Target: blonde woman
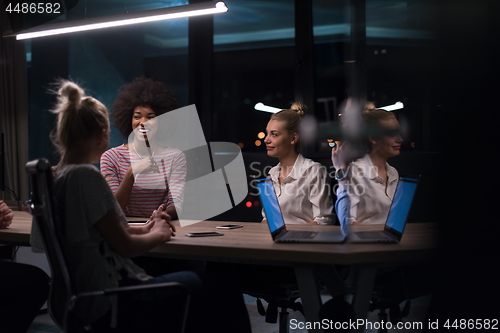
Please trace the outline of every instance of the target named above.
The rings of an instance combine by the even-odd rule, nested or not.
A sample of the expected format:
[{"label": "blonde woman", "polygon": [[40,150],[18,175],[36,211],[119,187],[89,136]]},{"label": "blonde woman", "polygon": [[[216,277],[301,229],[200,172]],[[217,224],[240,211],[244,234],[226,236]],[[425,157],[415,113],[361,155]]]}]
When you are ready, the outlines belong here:
[{"label": "blonde woman", "polygon": [[348,224],[384,224],[396,189],[399,177],[397,170],[387,163],[388,158],[399,155],[403,139],[400,133],[400,125],[393,113],[379,109],[363,111],[363,123],[367,133],[365,143],[368,150],[367,154],[350,165],[348,191],[350,202]]},{"label": "blonde woman", "polygon": [[280,111],[272,116],[266,127],[267,134],[264,140],[268,155],[279,159],[279,163],[269,171],[269,175],[272,179],[285,222],[289,224],[333,224],[333,219],[327,215],[332,214],[333,208],[329,187],[326,169],[318,163],[306,158],[299,153],[300,144],[299,125],[307,110],[306,106],[296,102],[289,109]]},{"label": "blonde woman", "polygon": [[[75,83],[63,81],[58,92],[58,103],[53,111],[57,116],[56,142],[62,158],[56,168],[55,187],[55,197],[58,207],[57,213],[64,225],[65,253],[77,293],[90,290],[97,290],[121,286],[177,281],[185,285],[191,292],[191,302],[187,323],[186,332],[198,332],[213,325],[226,332],[250,332],[249,320],[241,293],[234,289],[227,289],[227,284],[217,285],[218,279],[203,278],[192,272],[177,272],[152,278],[129,259],[147,252],[159,244],[169,241],[175,234],[175,228],[171,222],[171,217],[164,211],[154,211],[150,223],[141,227],[128,226],[127,220],[121,207],[103,176],[91,163],[97,163],[108,146],[110,129],[107,109],[101,102],[84,94],[83,90]],[[118,332],[158,332],[168,330],[177,331],[181,313],[175,295],[155,294],[141,295],[134,297],[110,299],[96,297],[83,300],[77,304],[76,312],[83,321],[103,331],[115,326]],[[220,312],[228,314],[228,319],[222,322],[216,321]],[[220,289],[227,291],[220,296]]]}]

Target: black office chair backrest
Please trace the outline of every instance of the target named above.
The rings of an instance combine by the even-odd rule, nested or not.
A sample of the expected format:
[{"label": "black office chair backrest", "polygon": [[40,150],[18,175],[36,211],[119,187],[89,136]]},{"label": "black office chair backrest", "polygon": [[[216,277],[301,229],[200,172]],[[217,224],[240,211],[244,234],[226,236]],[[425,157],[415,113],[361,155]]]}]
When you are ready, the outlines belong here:
[{"label": "black office chair backrest", "polygon": [[50,163],[46,158],[36,160],[26,163],[26,171],[30,176],[32,188],[31,211],[34,217],[34,223],[36,223],[43,239],[45,250],[51,270],[51,285],[49,298],[48,302],[49,312],[53,320],[61,327],[65,327],[64,322],[71,297],[74,295],[69,272],[66,263],[66,259],[61,249],[60,239],[57,235],[58,222],[54,192],[54,188],[52,172]]}]

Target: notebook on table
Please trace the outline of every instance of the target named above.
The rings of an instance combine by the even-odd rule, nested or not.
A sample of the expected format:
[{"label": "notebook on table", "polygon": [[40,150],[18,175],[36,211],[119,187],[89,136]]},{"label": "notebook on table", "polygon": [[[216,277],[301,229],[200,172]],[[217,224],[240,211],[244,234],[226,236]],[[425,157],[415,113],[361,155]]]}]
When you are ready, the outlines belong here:
[{"label": "notebook on table", "polygon": [[342,243],[345,239],[345,237],[341,231],[307,231],[287,230],[272,181],[270,178],[255,180],[258,187],[261,201],[266,217],[271,235],[275,242],[292,242],[315,243]]},{"label": "notebook on table", "polygon": [[399,180],[383,231],[365,231],[351,232],[348,238],[350,243],[397,243],[401,240],[406,224],[420,178],[420,176],[401,175]]}]

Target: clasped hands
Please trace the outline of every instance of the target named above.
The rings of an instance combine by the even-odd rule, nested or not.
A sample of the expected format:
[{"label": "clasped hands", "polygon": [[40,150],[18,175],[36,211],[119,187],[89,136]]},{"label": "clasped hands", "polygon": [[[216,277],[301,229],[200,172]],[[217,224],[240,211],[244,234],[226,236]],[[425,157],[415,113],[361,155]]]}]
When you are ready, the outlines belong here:
[{"label": "clasped hands", "polygon": [[173,223],[172,224],[172,219],[170,215],[166,213],[166,208],[164,204],[161,204],[158,209],[154,211],[150,217],[149,222],[145,226],[148,231],[157,231],[154,229],[166,229],[171,235],[173,238],[175,235],[176,229]]}]

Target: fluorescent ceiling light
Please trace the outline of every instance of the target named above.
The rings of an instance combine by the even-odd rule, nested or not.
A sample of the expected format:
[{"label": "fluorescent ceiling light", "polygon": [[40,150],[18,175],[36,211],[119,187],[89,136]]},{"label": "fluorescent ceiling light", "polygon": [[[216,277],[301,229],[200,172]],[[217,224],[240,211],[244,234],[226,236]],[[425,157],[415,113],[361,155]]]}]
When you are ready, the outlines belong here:
[{"label": "fluorescent ceiling light", "polygon": [[172,7],[143,11],[132,13],[93,18],[80,20],[68,21],[40,26],[35,28],[28,29],[16,34],[7,35],[6,37],[16,36],[17,40],[41,37],[81,31],[85,31],[113,27],[149,22],[212,14],[227,12],[228,9],[224,2],[205,2]]},{"label": "fluorescent ceiling light", "polygon": [[276,113],[282,110],[282,109],[277,108],[265,105],[262,103],[260,102],[256,104],[254,108],[257,110],[266,112],[275,113]]},{"label": "fluorescent ceiling light", "polygon": [[382,109],[388,111],[392,111],[404,108],[404,104],[401,102],[396,102],[395,104],[382,107],[378,107],[378,109]]}]

